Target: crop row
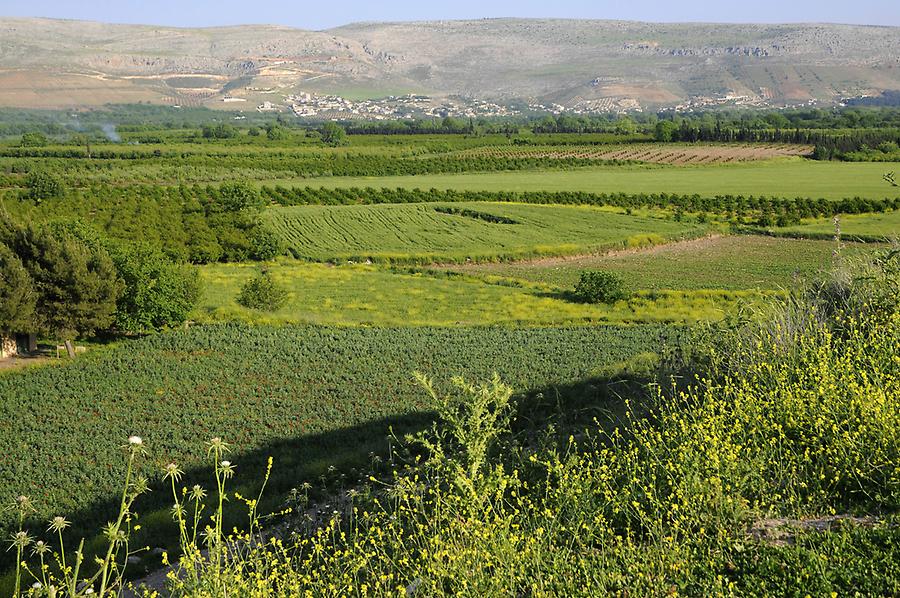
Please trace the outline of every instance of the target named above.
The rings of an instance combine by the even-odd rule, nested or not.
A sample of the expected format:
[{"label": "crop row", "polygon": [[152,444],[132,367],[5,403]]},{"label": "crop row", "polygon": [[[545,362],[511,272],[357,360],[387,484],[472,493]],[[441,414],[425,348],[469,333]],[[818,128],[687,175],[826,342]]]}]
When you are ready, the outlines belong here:
[{"label": "crop row", "polygon": [[[538,204],[615,206],[627,209],[644,207],[708,213],[729,214],[739,217],[748,216],[774,220],[784,216],[789,224],[801,218],[882,212],[900,209],[900,198],[869,199],[856,197],[839,200],[730,195],[702,196],[698,194],[686,195],[667,193],[637,194],[533,191],[529,192],[501,192],[390,188],[331,188],[264,186],[262,191],[271,201],[280,205],[346,205],[395,203],[499,201]],[[760,222],[761,225],[767,226],[775,222]]]},{"label": "crop row", "polygon": [[612,146],[607,148],[589,147],[533,147],[521,146],[487,147],[461,152],[457,155],[497,158],[540,158],[550,160],[584,159],[595,160],[616,160],[630,162],[666,163],[675,164],[704,163],[725,163],[769,159],[777,157],[806,155],[812,152],[813,147],[790,144],[699,145],[698,145],[646,145]]},{"label": "crop row", "polygon": [[[254,478],[270,455],[275,458],[274,494],[312,480],[317,463],[331,463],[344,451],[385,451],[389,424],[399,435],[427,419],[432,403],[412,379],[415,371],[427,372],[445,385],[454,374],[482,380],[496,372],[520,391],[539,390],[561,402],[575,398],[568,386],[591,377],[594,372],[647,351],[657,351],[675,332],[663,327],[540,329],[497,329],[254,327],[224,325],[201,326],[127,342],[112,351],[62,367],[44,367],[0,376],[0,498],[7,505],[19,494],[29,495],[38,510],[37,521],[62,513],[80,524],[97,524],[108,514],[95,505],[112,496],[120,482],[122,440],[135,433],[153,450],[152,468],[175,460],[187,470],[201,463],[206,454],[197,440],[217,436],[248,451],[259,450],[255,456],[233,455],[239,473]],[[0,530],[6,538],[13,513],[0,510]],[[165,501],[165,492],[153,492],[151,500]]]}]

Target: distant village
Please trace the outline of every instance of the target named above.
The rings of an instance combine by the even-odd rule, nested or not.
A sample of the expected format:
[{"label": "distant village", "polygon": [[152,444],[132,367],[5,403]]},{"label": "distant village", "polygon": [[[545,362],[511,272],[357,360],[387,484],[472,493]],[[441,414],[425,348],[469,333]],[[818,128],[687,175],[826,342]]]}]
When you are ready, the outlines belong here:
[{"label": "distant village", "polygon": [[[555,103],[525,102],[508,105],[480,99],[457,97],[439,99],[424,95],[409,94],[378,99],[352,100],[338,95],[302,92],[283,96],[283,102],[264,101],[256,106],[257,112],[289,112],[300,118],[320,120],[386,120],[453,117],[458,118],[486,118],[515,116],[523,114],[571,114],[582,115],[615,113],[622,114],[643,112],[645,108],[637,99],[622,97],[585,98],[576,96],[564,104]],[[775,107],[771,92],[763,88],[754,94],[745,94],[729,91],[717,95],[697,96],[679,104],[653,108],[687,113],[719,107],[739,107],[754,108]],[[220,99],[224,103],[246,103],[246,98],[226,95]],[[789,107],[797,108],[818,105],[815,100],[792,103]],[[248,89],[273,94],[275,90]]]}]

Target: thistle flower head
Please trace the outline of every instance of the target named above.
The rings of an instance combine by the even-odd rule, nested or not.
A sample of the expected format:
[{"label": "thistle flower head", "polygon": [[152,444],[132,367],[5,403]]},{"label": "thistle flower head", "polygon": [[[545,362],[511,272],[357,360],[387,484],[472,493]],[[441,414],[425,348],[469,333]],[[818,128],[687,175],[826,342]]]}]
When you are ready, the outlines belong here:
[{"label": "thistle flower head", "polygon": [[32,552],[34,556],[40,556],[45,554],[49,551],[49,547],[43,540],[38,540],[34,545]]},{"label": "thistle flower head", "polygon": [[56,516],[49,521],[48,531],[59,533],[64,530],[70,526],[70,522],[62,516]]},{"label": "thistle flower head", "polygon": [[180,480],[184,473],[182,470],[180,470],[176,463],[172,462],[165,466],[164,471],[164,479],[170,479],[176,482]]},{"label": "thistle flower head", "polygon": [[128,444],[132,446],[142,446],[143,444],[142,438],[138,436],[134,435],[128,437]]},{"label": "thistle flower head", "polygon": [[203,499],[206,497],[206,493],[204,489],[198,484],[197,484],[192,487],[190,494],[192,500],[198,501]]},{"label": "thistle flower head", "polygon": [[29,497],[24,495],[18,495],[13,503],[3,510],[17,511],[22,516],[24,516],[35,511],[35,510]]},{"label": "thistle flower head", "polygon": [[223,441],[220,437],[213,437],[208,443],[208,454],[223,454],[227,453],[229,449],[229,445]]},{"label": "thistle flower head", "polygon": [[11,540],[11,548],[24,549],[32,543],[33,539],[26,531],[18,531],[12,535]]},{"label": "thistle flower head", "polygon": [[235,467],[231,462],[227,460],[223,460],[220,464],[220,468],[225,478],[228,478],[234,475],[235,471]]}]

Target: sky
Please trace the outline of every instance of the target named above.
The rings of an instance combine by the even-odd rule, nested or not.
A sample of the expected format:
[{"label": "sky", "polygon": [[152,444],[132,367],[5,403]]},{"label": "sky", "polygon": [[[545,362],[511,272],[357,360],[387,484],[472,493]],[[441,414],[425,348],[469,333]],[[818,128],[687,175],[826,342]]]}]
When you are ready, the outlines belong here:
[{"label": "sky", "polygon": [[395,21],[461,19],[504,17],[541,17],[619,19],[664,22],[825,22],[900,26],[900,0],[858,0],[851,2],[832,0],[645,0],[626,2],[619,0],[504,0],[487,2],[483,0],[426,0],[410,1],[348,0],[319,1],[301,0],[29,0],[0,0],[0,16],[31,16],[91,20],[116,23],[130,23],[193,27],[264,23],[319,30],[359,21]]}]

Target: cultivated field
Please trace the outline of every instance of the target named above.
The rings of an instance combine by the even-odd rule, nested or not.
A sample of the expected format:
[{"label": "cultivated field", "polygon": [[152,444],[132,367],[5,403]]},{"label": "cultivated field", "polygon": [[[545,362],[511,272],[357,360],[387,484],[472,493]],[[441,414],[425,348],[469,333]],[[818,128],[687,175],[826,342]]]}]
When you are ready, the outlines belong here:
[{"label": "cultivated field", "polygon": [[[666,331],[657,327],[516,330],[512,329],[420,328],[409,329],[256,327],[232,326],[197,327],[126,343],[104,355],[67,366],[35,369],[0,376],[0,421],[4,422],[0,439],[0,489],[33,497],[42,519],[63,511],[80,525],[102,522],[102,510],[91,516],[118,488],[122,438],[138,432],[160,459],[174,460],[195,473],[190,484],[206,481],[201,467],[207,454],[197,439],[220,433],[241,450],[239,483],[244,492],[257,493],[261,482],[255,477],[271,454],[276,459],[273,497],[283,497],[289,489],[328,474],[329,467],[365,467],[373,450],[382,453],[389,425],[399,434],[425,426],[433,404],[412,377],[415,371],[444,371],[481,379],[497,371],[520,391],[557,388],[575,403],[585,391],[567,389],[600,369],[629,359],[635,353],[658,350]],[[152,500],[162,511],[141,523],[152,528],[151,542],[165,543],[159,533],[169,527],[168,500],[161,490]],[[13,515],[6,509],[0,515],[4,529],[9,529]],[[65,435],[47,432],[65,428]]]},{"label": "cultivated field", "polygon": [[[802,197],[837,199],[856,196],[872,198],[900,197],[900,188],[887,185],[881,178],[887,169],[884,164],[819,162],[797,158],[785,161],[748,163],[736,165],[713,165],[690,167],[664,167],[648,168],[637,166],[584,168],[571,171],[532,171],[384,177],[340,177],[316,179],[314,183],[329,187],[398,187],[427,189],[431,188],[488,191],[559,191],[698,194],[711,196],[728,194],[749,196]],[[297,184],[309,184],[309,181],[296,180]]]},{"label": "cultivated field", "polygon": [[[707,237],[643,249],[616,252],[609,255],[589,256],[507,263],[448,266],[452,270],[466,273],[509,277],[569,288],[577,282],[581,271],[588,269],[600,269],[619,273],[632,289],[762,289],[785,290],[795,287],[799,281],[808,280],[831,268],[836,244],[825,240],[804,240],[743,235]],[[844,250],[844,256],[852,258],[875,251],[877,247],[850,243]]]},{"label": "cultivated field", "polygon": [[798,156],[809,156],[812,152],[814,147],[795,144],[672,144],[647,143],[621,146],[614,145],[602,147],[590,146],[548,146],[488,147],[463,151],[456,155],[462,156],[516,158],[541,158],[549,161],[570,158],[593,160],[617,160],[621,161],[679,165],[696,164],[726,164]]},{"label": "cultivated field", "polygon": [[449,204],[427,203],[408,205],[324,206],[303,206],[269,209],[265,214],[266,220],[295,258],[317,261],[370,261],[404,263],[419,263],[505,260],[545,255],[561,255],[596,252],[661,243],[667,240],[702,234],[702,227],[663,220],[628,216],[593,207],[552,206],[467,202]]}]

